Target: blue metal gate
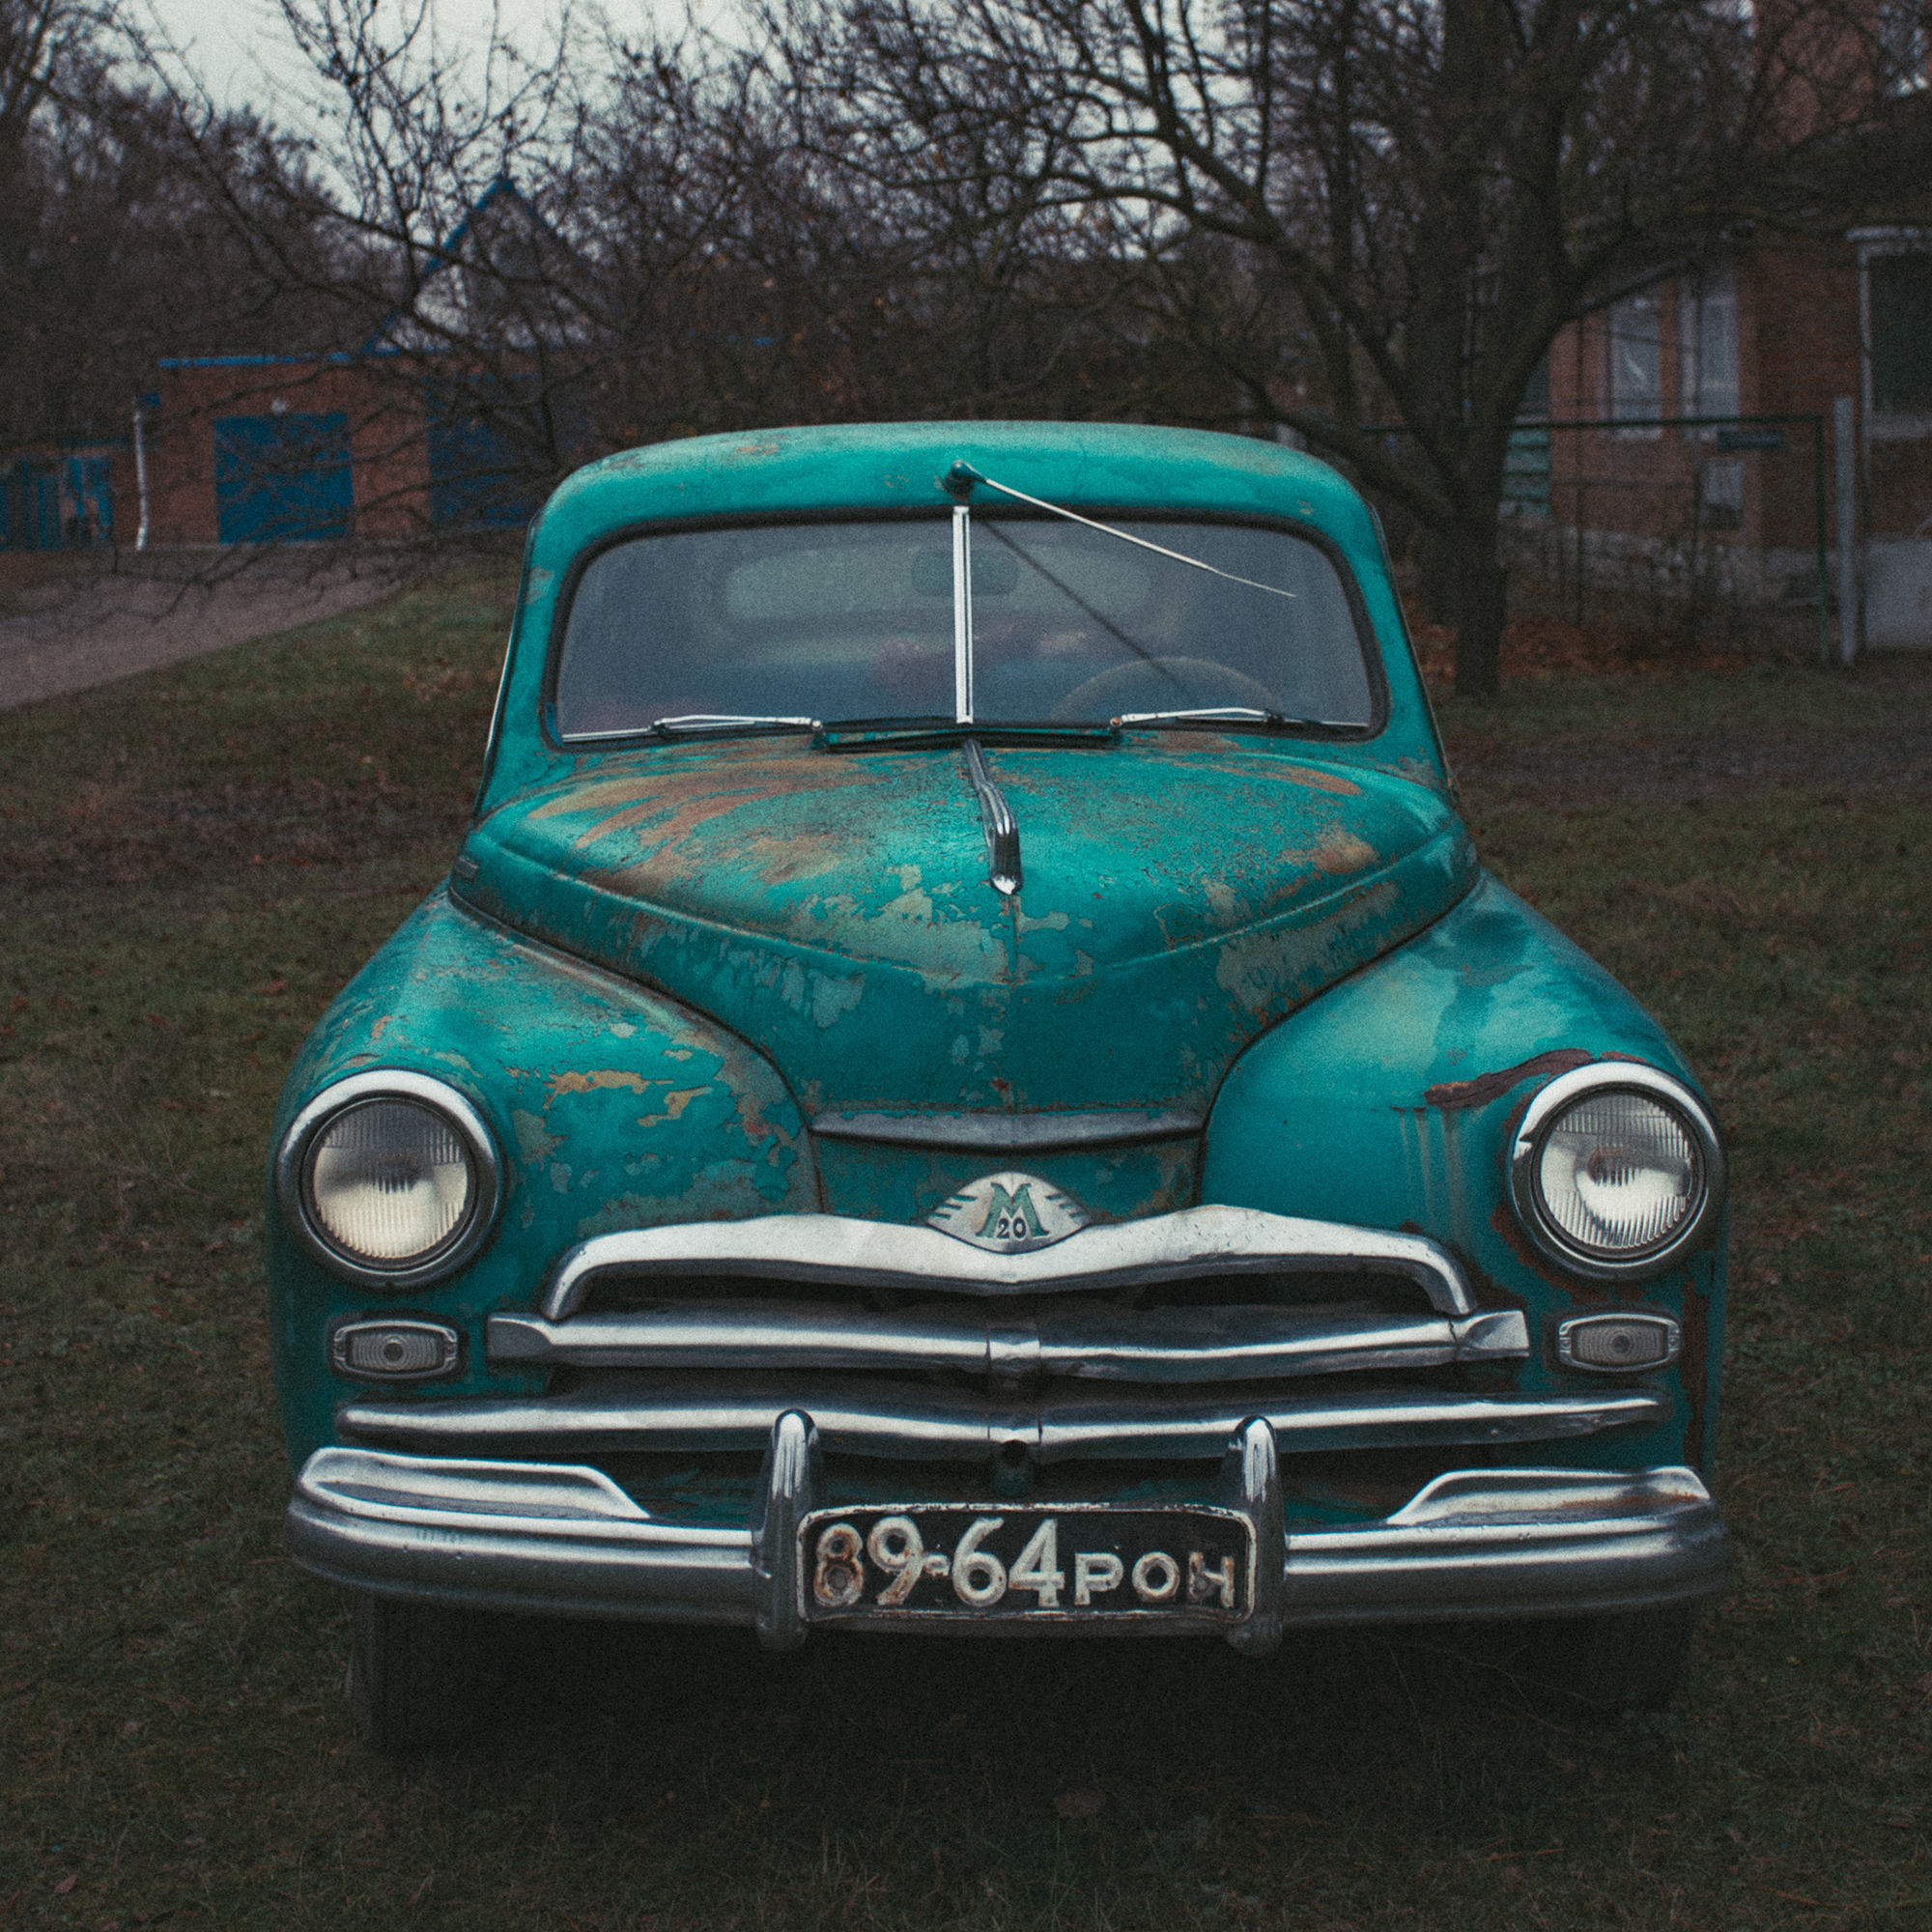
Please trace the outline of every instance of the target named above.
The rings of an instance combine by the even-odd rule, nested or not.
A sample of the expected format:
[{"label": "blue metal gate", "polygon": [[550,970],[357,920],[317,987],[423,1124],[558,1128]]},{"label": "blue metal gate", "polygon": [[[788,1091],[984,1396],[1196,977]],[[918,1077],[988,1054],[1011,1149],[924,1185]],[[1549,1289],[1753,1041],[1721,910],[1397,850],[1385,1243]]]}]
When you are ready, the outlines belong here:
[{"label": "blue metal gate", "polygon": [[351,534],[354,505],[348,416],[343,412],[218,417],[213,424],[218,535],[222,543],[343,540]]}]

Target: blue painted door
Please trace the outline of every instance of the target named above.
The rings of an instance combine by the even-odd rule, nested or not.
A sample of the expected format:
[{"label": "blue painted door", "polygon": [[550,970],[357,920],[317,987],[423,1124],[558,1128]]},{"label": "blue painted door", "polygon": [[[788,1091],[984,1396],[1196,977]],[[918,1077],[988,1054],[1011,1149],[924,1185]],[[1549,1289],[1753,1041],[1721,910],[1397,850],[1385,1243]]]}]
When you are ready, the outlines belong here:
[{"label": "blue painted door", "polygon": [[0,476],[0,550],[48,550],[60,548],[63,541],[59,479],[54,464],[46,458],[25,458],[9,467]]},{"label": "blue painted door", "polygon": [[342,540],[352,534],[353,486],[347,413],[290,413],[217,418],[213,424],[218,533],[222,543]]}]

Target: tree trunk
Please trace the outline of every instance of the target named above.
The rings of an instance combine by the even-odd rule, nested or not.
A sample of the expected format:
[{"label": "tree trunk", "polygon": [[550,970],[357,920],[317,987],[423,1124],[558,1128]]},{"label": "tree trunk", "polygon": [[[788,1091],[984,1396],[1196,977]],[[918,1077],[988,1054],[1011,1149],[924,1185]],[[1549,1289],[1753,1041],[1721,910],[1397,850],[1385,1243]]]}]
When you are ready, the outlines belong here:
[{"label": "tree trunk", "polygon": [[1460,522],[1425,532],[1421,552],[1423,596],[1433,619],[1456,631],[1455,688],[1459,697],[1491,697],[1499,688],[1500,638],[1506,615],[1508,570],[1498,557],[1493,518],[1488,524]]},{"label": "tree trunk", "polygon": [[1456,691],[1460,696],[1488,698],[1496,695],[1500,681],[1499,663],[1501,635],[1506,617],[1507,569],[1496,556],[1492,529],[1484,544],[1472,534],[1464,553],[1462,574],[1462,611],[1458,619],[1455,668]]}]

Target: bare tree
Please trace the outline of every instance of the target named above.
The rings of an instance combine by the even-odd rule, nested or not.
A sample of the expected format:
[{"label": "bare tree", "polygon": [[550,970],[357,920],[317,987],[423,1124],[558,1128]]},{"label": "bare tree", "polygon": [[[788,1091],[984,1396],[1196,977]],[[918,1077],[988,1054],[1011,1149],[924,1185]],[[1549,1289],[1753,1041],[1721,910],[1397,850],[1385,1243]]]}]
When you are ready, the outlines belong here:
[{"label": "bare tree", "polygon": [[[1108,334],[1119,258],[1027,165],[1025,130],[971,129],[976,155],[943,181],[865,175],[837,151],[841,129],[754,50],[697,32],[636,43],[568,19],[538,48],[439,46],[426,13],[397,14],[367,0],[283,0],[284,16],[312,71],[307,141],[262,143],[252,172],[232,166],[213,105],[179,87],[174,101],[184,139],[204,157],[204,190],[226,210],[237,246],[283,314],[301,312],[311,374],[238,377],[239,388],[328,387],[344,365],[357,370],[366,419],[355,426],[357,528],[443,542],[460,521],[518,522],[546,488],[591,455],[668,436],[791,422],[943,413],[1068,413],[1117,345]],[[435,445],[433,487],[406,444],[427,435]],[[221,409],[257,408],[238,391]]]},{"label": "bare tree", "polygon": [[1867,62],[1824,73],[1816,55],[1834,20],[1868,41],[1869,23],[1790,0],[1773,20],[1688,0],[794,0],[770,21],[793,84],[872,182],[889,176],[965,188],[996,131],[1041,201],[1103,212],[1140,263],[1165,324],[1221,386],[1221,414],[1296,431],[1423,527],[1426,595],[1458,633],[1458,689],[1493,692],[1506,585],[1498,540],[1505,457],[1527,383],[1559,328],[1606,279],[1706,238],[1765,203],[1803,158],[1866,125],[1881,105]]},{"label": "bare tree", "polygon": [[314,304],[276,307],[277,284],[260,272],[257,251],[231,218],[231,204],[247,205],[261,229],[272,212],[257,192],[262,180],[299,170],[299,159],[271,128],[246,113],[210,113],[190,141],[173,103],[153,85],[152,72],[106,8],[0,2],[0,279],[9,326],[0,339],[0,437],[13,443],[115,433],[133,395],[150,384],[156,355],[193,349],[218,329],[225,347],[243,350],[298,339],[317,327]]}]

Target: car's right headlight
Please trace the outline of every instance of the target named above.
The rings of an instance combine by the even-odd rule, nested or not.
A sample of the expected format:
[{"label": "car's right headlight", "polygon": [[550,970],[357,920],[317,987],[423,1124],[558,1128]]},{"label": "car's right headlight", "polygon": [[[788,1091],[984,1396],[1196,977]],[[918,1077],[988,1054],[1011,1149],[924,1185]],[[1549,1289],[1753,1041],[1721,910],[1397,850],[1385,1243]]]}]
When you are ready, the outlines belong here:
[{"label": "car's right headlight", "polygon": [[1721,1144],[1706,1108],[1681,1081],[1640,1065],[1606,1061],[1565,1073],[1533,1096],[1509,1153],[1512,1190],[1518,1216],[1542,1252],[1575,1273],[1601,1280],[1639,1280],[1664,1271],[1703,1236],[1721,1204],[1724,1171]]},{"label": "car's right headlight", "polygon": [[285,1218],[314,1255],[335,1272],[362,1285],[399,1289],[417,1286],[454,1272],[475,1253],[490,1231],[500,1187],[500,1168],[493,1138],[469,1099],[440,1080],[400,1069],[359,1073],[331,1086],[305,1106],[289,1127],[276,1157],[276,1185]]}]

